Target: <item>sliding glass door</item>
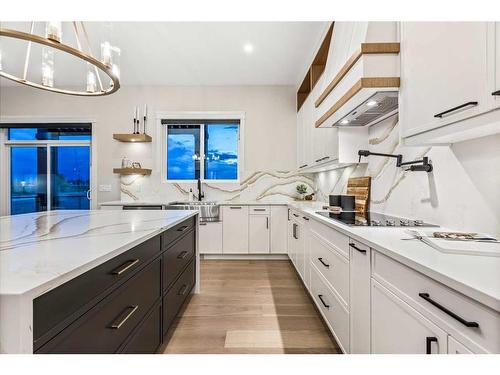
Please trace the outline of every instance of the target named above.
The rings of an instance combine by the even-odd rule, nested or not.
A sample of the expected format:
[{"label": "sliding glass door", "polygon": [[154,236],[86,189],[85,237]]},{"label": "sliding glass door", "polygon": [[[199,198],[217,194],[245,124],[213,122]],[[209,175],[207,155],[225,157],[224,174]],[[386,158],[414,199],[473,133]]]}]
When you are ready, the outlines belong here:
[{"label": "sliding glass door", "polygon": [[10,163],[10,215],[51,210],[67,210],[90,209],[91,205],[91,169],[90,128],[39,128],[9,129],[6,145],[9,151]]}]

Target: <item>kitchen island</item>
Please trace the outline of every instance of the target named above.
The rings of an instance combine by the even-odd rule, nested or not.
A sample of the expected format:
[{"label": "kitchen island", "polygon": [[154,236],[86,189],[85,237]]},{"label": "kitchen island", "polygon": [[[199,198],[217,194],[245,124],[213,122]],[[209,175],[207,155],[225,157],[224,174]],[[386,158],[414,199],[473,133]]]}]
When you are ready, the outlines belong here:
[{"label": "kitchen island", "polygon": [[23,215],[0,217],[0,353],[65,352],[149,352],[158,349],[173,319],[191,291],[199,291],[199,262],[197,234],[197,211],[51,211]]}]

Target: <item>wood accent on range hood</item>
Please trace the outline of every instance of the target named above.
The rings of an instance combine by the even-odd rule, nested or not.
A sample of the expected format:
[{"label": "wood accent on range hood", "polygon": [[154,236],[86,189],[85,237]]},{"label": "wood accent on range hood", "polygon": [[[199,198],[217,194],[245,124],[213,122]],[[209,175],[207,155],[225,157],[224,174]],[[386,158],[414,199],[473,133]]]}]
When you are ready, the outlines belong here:
[{"label": "wood accent on range hood", "polygon": [[327,120],[331,116],[352,98],[364,88],[399,88],[400,84],[400,77],[371,77],[369,78],[362,78],[358,81],[329,109],[315,122],[315,127],[317,128]]},{"label": "wood accent on range hood", "polygon": [[331,92],[345,76],[349,71],[361,57],[365,54],[398,54],[400,51],[400,43],[396,42],[392,43],[362,43],[360,49],[353,54],[346,62],[331,82],[321,94],[315,102],[315,107],[318,107]]},{"label": "wood accent on range hood", "polygon": [[116,140],[123,142],[150,142],[152,141],[152,137],[148,135],[143,133],[137,134],[130,134],[126,133],[128,134],[113,134],[113,138]]},{"label": "wood accent on range hood", "polygon": [[151,169],[141,168],[132,168],[126,167],[128,168],[113,168],[113,173],[117,174],[126,175],[150,175],[152,171]]}]

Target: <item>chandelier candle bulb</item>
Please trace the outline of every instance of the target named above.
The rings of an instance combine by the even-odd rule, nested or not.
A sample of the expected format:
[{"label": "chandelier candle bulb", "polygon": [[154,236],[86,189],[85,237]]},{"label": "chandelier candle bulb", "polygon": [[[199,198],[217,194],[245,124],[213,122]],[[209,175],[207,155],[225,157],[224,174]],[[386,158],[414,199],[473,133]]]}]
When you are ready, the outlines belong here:
[{"label": "chandelier candle bulb", "polygon": [[105,65],[110,66],[112,65],[112,58],[111,49],[111,45],[107,41],[101,44],[101,60]]},{"label": "chandelier candle bulb", "polygon": [[42,85],[48,87],[54,87],[54,51],[49,48],[44,47],[42,51]]},{"label": "chandelier candle bulb", "polygon": [[61,42],[62,34],[62,30],[61,32],[62,26],[62,22],[60,21],[48,21],[46,25],[46,38],[56,42]]}]

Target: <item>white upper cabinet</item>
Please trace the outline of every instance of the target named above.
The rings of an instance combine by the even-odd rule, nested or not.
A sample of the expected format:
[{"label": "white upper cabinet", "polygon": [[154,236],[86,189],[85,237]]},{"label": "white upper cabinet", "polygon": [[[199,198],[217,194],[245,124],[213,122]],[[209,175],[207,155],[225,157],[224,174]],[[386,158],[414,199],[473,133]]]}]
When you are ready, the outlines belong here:
[{"label": "white upper cabinet", "polygon": [[[479,130],[482,125],[491,121],[491,117],[473,118],[493,110],[495,101],[493,94],[495,64],[499,64],[495,60],[495,38],[498,47],[498,30],[495,37],[495,24],[485,22],[402,22],[401,27],[401,81],[399,109],[402,138],[415,137],[416,141],[406,143],[448,143],[473,138],[488,134]],[[464,126],[463,121],[473,121]]]},{"label": "white upper cabinet", "polygon": [[495,25],[495,83],[492,94],[495,99],[495,106],[500,108],[500,22],[496,22]]}]

